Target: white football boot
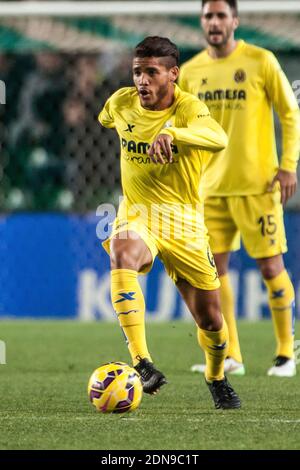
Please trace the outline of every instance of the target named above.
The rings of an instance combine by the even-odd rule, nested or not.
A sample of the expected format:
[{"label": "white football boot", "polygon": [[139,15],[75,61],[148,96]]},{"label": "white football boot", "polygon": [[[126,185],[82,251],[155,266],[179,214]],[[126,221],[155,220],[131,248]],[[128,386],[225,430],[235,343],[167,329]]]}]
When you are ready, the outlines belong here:
[{"label": "white football boot", "polygon": [[278,356],[275,358],[274,365],[268,370],[267,374],[268,376],[285,377],[292,377],[296,375],[296,364],[294,359],[293,358],[289,358],[282,356]]},{"label": "white football boot", "polygon": [[[245,368],[243,364],[230,357],[229,357],[225,359],[224,366],[224,373],[227,374],[241,376],[245,375]],[[206,365],[204,364],[196,364],[191,367],[191,371],[193,372],[204,373]]]}]

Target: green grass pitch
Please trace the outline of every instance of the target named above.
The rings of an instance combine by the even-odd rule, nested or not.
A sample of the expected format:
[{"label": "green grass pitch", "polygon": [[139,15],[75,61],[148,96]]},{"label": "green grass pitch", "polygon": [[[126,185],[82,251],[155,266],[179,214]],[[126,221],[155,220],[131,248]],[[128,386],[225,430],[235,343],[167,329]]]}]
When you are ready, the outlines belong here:
[{"label": "green grass pitch", "polygon": [[117,324],[68,322],[2,321],[0,325],[0,338],[6,342],[7,354],[7,365],[0,365],[0,449],[79,449],[119,450],[131,449],[160,450],[245,449],[299,449],[300,421],[300,396],[299,377],[282,379],[266,376],[266,371],[271,364],[274,351],[274,342],[271,322],[262,322],[254,324],[241,322],[238,327],[248,375],[229,379],[244,402],[242,410],[216,411],[202,376],[189,372],[190,366],[201,358],[197,344],[193,323],[148,324],[148,341],[155,363],[166,375],[169,382],[156,397],[144,395],[141,406],[134,412],[123,415],[104,415],[96,412],[89,402],[86,389],[89,376],[95,368],[110,360],[129,361],[126,345]]}]

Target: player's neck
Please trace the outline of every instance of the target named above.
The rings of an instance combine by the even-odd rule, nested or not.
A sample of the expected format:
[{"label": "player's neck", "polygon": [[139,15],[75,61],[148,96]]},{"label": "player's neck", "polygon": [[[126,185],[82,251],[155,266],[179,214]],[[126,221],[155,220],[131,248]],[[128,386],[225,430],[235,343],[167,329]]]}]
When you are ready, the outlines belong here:
[{"label": "player's neck", "polygon": [[230,40],[225,44],[219,47],[215,47],[210,45],[208,47],[208,53],[211,58],[216,59],[220,58],[224,58],[230,55],[236,48],[238,44],[238,43],[235,39],[231,39],[233,40]]}]

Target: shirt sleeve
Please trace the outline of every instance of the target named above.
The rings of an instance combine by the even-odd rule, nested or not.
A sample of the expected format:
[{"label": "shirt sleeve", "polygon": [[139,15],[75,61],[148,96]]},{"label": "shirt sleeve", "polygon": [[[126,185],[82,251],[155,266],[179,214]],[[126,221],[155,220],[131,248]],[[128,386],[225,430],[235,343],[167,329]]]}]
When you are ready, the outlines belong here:
[{"label": "shirt sleeve", "polygon": [[112,105],[112,97],[110,97],[105,104],[103,108],[99,114],[98,119],[102,126],[109,128],[115,128],[114,117],[113,118]]},{"label": "shirt sleeve", "polygon": [[186,107],[186,114],[188,114],[186,121],[186,127],[170,127],[162,130],[159,134],[165,134],[169,135],[178,143],[191,146],[196,147],[213,152],[217,152],[222,150],[227,146],[228,140],[227,135],[219,124],[212,118],[206,105],[200,101]]},{"label": "shirt sleeve", "polygon": [[282,70],[279,63],[273,54],[269,51],[265,66],[265,89],[268,97],[272,103],[279,117],[282,129],[282,144],[281,169],[292,172],[296,171],[299,157],[300,147],[300,114],[297,101],[290,84],[286,76]]}]

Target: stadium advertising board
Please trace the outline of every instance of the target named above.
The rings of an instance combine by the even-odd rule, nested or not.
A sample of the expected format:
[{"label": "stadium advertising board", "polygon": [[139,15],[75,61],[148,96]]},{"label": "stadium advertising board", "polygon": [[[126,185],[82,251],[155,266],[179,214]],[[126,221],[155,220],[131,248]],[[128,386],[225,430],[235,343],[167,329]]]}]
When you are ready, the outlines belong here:
[{"label": "stadium advertising board", "polygon": [[[109,258],[96,235],[96,228],[99,220],[95,215],[33,214],[27,213],[2,217],[0,224],[0,317],[67,318],[74,318],[86,321],[95,319],[109,321],[115,319],[110,300],[110,283]],[[249,259],[243,249],[232,256],[231,269],[232,280],[237,293],[238,315],[253,321],[268,317],[267,294],[254,261]],[[192,320],[190,315],[159,260],[156,260],[150,275],[139,277],[145,295],[148,320],[157,321],[180,319]],[[297,315],[299,319],[300,289],[300,267],[298,260],[300,221],[300,214],[289,212],[286,216],[286,222],[289,251],[286,256],[286,262],[296,289]]]}]

